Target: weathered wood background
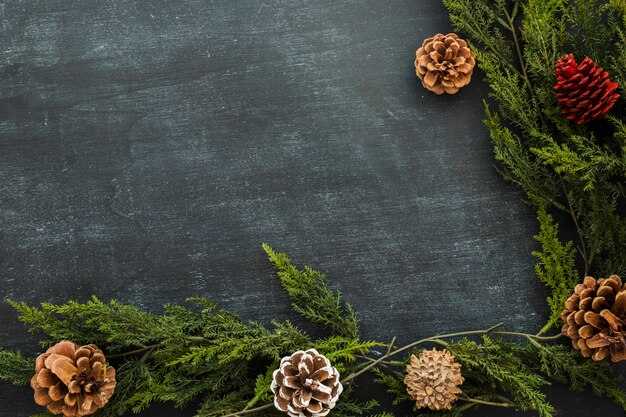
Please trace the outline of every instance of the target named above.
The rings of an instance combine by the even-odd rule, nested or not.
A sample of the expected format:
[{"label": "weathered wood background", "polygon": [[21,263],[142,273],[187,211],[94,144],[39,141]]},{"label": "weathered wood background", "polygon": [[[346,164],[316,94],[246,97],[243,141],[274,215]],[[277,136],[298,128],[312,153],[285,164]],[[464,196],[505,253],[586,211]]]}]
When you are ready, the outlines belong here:
[{"label": "weathered wood background", "polygon": [[[440,0],[140,0],[9,0],[0,3],[0,295],[33,303],[87,298],[91,295],[133,303],[158,312],[165,302],[181,302],[188,296],[206,296],[252,320],[295,318],[259,245],[266,241],[298,262],[327,273],[334,288],[342,290],[359,313],[366,338],[387,340],[396,334],[401,342],[439,332],[481,328],[503,320],[511,330],[536,331],[546,319],[545,290],[534,278],[533,239],[537,227],[532,212],[521,203],[523,195],[497,175],[482,118],[487,89],[479,77],[457,96],[438,97],[422,89],[413,71],[414,51],[425,37],[451,29]],[[622,414],[606,401],[556,388],[553,399],[563,416],[617,416]],[[27,335],[8,306],[0,306],[0,345],[35,353],[36,337]],[[0,417],[27,417],[37,411],[29,389],[0,384]],[[167,406],[147,412],[144,416],[190,416],[193,410],[174,412]],[[514,416],[516,412],[496,410],[471,415]],[[365,396],[375,395],[376,387],[364,386]]]}]

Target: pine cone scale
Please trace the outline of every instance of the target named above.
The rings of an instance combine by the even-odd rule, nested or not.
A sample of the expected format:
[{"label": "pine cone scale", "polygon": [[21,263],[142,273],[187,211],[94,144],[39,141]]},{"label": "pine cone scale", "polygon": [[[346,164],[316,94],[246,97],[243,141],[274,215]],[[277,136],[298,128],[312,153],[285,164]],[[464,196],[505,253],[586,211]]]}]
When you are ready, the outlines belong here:
[{"label": "pine cone scale", "polygon": [[315,371],[311,376],[311,378],[315,380],[324,381],[332,377],[332,372],[333,372],[331,367],[329,366],[325,366]]},{"label": "pine cone scale", "polygon": [[600,312],[600,314],[608,323],[612,331],[620,331],[622,326],[622,324],[621,320],[610,311],[606,309]]},{"label": "pine cone scale", "polygon": [[608,303],[607,303],[605,298],[600,296],[598,296],[592,299],[592,310],[597,313],[602,311],[609,307]]},{"label": "pine cone scale", "polygon": [[604,334],[600,333],[594,336],[588,340],[586,341],[587,347],[588,346],[593,349],[606,347],[610,345],[611,343],[605,336]]},{"label": "pine cone scale", "polygon": [[60,382],[55,385],[49,389],[48,394],[53,401],[58,401],[65,398],[68,393],[68,391],[66,387]]},{"label": "pine cone scale", "polygon": [[49,356],[56,355],[58,355],[63,356],[69,359],[74,359],[74,352],[75,354],[74,347],[76,345],[72,342],[68,341],[62,341],[55,345],[54,353]]},{"label": "pine cone scale", "polygon": [[46,367],[52,371],[65,385],[68,385],[71,381],[73,377],[77,372],[77,368],[73,365],[71,359],[65,356],[57,355],[50,355],[45,362]]},{"label": "pine cone scale", "polygon": [[626,313],[626,292],[623,292],[618,294],[615,298],[614,305],[612,310],[616,316],[620,317],[624,317]]},{"label": "pine cone scale", "polygon": [[35,396],[34,397],[36,404],[40,405],[41,406],[45,406],[49,404],[53,401],[50,397],[47,392],[43,391],[37,391],[39,392],[35,392]]},{"label": "pine cone scale", "polygon": [[580,311],[575,313],[576,317],[581,316],[582,320],[575,319],[575,324],[582,325],[588,323],[598,330],[604,329],[608,326],[608,322],[600,314],[590,311],[588,312]]},{"label": "pine cone scale", "polygon": [[40,373],[36,374],[36,378],[37,384],[43,388],[49,388],[56,384],[57,380],[53,373],[48,369],[43,369]]}]

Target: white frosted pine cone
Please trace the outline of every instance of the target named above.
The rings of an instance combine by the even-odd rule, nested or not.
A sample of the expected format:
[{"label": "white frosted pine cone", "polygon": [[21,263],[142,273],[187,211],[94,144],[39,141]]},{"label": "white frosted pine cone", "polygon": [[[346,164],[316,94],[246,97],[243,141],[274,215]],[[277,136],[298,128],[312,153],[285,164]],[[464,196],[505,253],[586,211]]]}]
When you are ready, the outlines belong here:
[{"label": "white frosted pine cone", "polygon": [[332,367],[329,360],[314,349],[310,349],[306,351],[299,351],[282,358],[279,369],[274,371],[271,389],[275,396],[274,404],[277,409],[286,413],[292,417],[323,417],[328,415],[331,409],[335,406],[343,388],[339,380],[339,373],[336,368]]}]

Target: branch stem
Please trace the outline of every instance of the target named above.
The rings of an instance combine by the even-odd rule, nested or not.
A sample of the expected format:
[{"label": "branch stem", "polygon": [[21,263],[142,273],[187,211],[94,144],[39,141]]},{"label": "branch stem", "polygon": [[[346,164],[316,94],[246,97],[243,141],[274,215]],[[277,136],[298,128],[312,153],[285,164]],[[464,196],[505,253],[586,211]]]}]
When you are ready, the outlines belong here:
[{"label": "branch stem", "polygon": [[542,336],[538,334],[534,335],[523,333],[514,332],[500,331],[496,331],[491,333],[493,334],[504,335],[520,337],[528,338],[532,340],[538,341],[542,341],[546,342],[558,340],[560,338],[564,336],[564,335],[560,333],[552,336]]},{"label": "branch stem", "polygon": [[223,417],[237,417],[242,415],[249,414],[268,409],[274,406],[274,405],[275,404],[271,403],[269,404],[265,404],[265,405],[253,408],[244,409],[244,410],[222,416]]},{"label": "branch stem", "polygon": [[487,329],[453,333],[437,335],[415,341],[392,351],[390,351],[374,361],[369,363],[363,368],[358,371],[353,373],[342,379],[342,383],[347,383],[356,378],[390,357],[424,343],[431,342],[436,344],[438,340],[458,337],[490,334],[495,334],[527,338],[538,341],[552,341],[561,337],[561,334],[552,336],[541,336],[524,333],[501,331],[496,331],[496,329],[502,326],[502,322]]},{"label": "branch stem", "polygon": [[515,403],[505,402],[499,403],[466,397],[459,397],[459,400],[464,401],[470,403],[500,407],[505,407],[509,408],[511,407],[515,407]]},{"label": "branch stem", "polygon": [[[507,29],[511,32],[515,46],[515,47],[521,70],[520,74],[528,89],[530,97],[533,101],[537,102],[536,96],[527,71],[527,65],[524,58],[520,41],[515,24],[515,15],[516,11],[515,7],[518,7],[518,3],[515,3],[513,13],[509,13],[505,5],[502,9],[506,17],[508,26]],[[542,125],[546,125],[542,115],[541,110],[538,115]]]},{"label": "branch stem", "polygon": [[580,227],[574,207],[564,181],[560,173],[558,173],[559,180],[563,189],[564,195],[569,206],[569,212],[571,216],[577,232],[579,239],[580,243],[580,247],[579,249],[583,258],[584,264],[584,275],[587,276],[589,269],[589,260],[585,242],[583,236],[581,227]]},{"label": "branch stem", "polygon": [[151,351],[157,348],[162,346],[162,344],[158,343],[160,344],[155,344],[151,345],[141,348],[126,352],[113,354],[107,354],[106,356],[108,359],[124,357],[130,355],[132,355]]}]

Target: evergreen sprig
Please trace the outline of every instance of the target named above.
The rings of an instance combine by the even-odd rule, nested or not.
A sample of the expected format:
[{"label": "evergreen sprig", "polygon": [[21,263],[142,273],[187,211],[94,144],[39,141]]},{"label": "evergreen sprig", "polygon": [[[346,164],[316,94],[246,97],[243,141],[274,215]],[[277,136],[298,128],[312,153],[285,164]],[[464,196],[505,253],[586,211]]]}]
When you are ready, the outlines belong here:
[{"label": "evergreen sprig", "polygon": [[13,352],[0,349],[0,380],[9,382],[15,385],[28,385],[33,374],[34,364],[34,359],[27,358],[18,352]]},{"label": "evergreen sprig", "polygon": [[[115,301],[105,302],[95,297],[85,302],[69,301],[63,304],[42,303],[39,307],[9,300],[31,332],[44,334],[41,345],[47,347],[67,338],[80,344],[96,343],[117,369],[116,393],[108,405],[97,413],[97,417],[113,417],[144,410],[155,402],[169,402],[178,407],[184,407],[191,401],[202,398],[196,417],[212,417],[235,413],[245,407],[251,408],[261,404],[272,404],[273,398],[270,389],[272,374],[282,357],[301,349],[315,348],[327,356],[340,371],[350,373],[359,366],[354,362],[373,348],[383,346],[380,342],[360,340],[357,320],[353,309],[341,299],[340,294],[331,292],[323,275],[309,268],[299,270],[293,266],[284,254],[276,253],[268,245],[263,246],[276,267],[282,283],[300,312],[314,324],[320,325],[331,334],[316,341],[288,322],[272,322],[270,327],[254,322],[245,322],[238,315],[202,298],[188,298],[188,305],[165,305],[163,314],[157,314]],[[19,353],[0,350],[0,379],[17,384],[27,384],[32,376],[34,359],[25,357]],[[375,403],[348,402],[338,410],[364,415],[376,407]],[[261,415],[275,415],[276,411],[260,410]]]},{"label": "evergreen sprig", "polygon": [[[188,300],[195,308],[178,305],[165,305],[165,313],[160,315],[144,311],[138,308],[113,301],[105,303],[95,297],[85,303],[73,301],[59,305],[45,303],[38,307],[32,307],[23,303],[9,302],[20,314],[20,319],[34,331],[43,331],[49,337],[41,342],[45,347],[64,339],[70,339],[81,344],[96,343],[118,369],[118,383],[116,394],[109,405],[98,412],[100,416],[120,416],[131,410],[138,413],[156,402],[171,402],[180,408],[199,397],[204,396],[204,403],[197,415],[203,417],[203,410],[215,410],[210,404],[218,402],[222,408],[228,406],[226,399],[234,399],[229,404],[233,411],[253,397],[255,376],[249,374],[252,368],[276,363],[279,358],[295,350],[306,348],[311,344],[309,337],[288,322],[273,323],[271,329],[254,322],[245,322],[232,312],[219,308],[208,300],[196,298]],[[0,359],[4,379],[24,380],[19,354],[3,352]],[[236,400],[232,397],[233,391],[240,393]],[[31,371],[33,362],[29,360]]]},{"label": "evergreen sprig", "polygon": [[534,251],[533,254],[539,261],[535,268],[537,277],[550,289],[551,295],[547,298],[551,313],[547,323],[542,329],[542,333],[557,325],[560,321],[560,315],[566,300],[571,295],[572,289],[579,281],[579,274],[575,267],[575,250],[572,242],[562,243],[558,236],[558,226],[544,207],[538,207],[538,218],[540,225],[540,232],[534,238],[541,243],[541,251]]},{"label": "evergreen sprig", "polygon": [[319,324],[335,334],[354,339],[359,339],[359,326],[355,311],[350,304],[343,301],[340,292],[333,293],[328,287],[326,277],[322,274],[307,267],[303,270],[296,269],[284,253],[276,253],[268,244],[262,244],[275,268],[284,288],[291,298],[294,310],[313,323]]}]

